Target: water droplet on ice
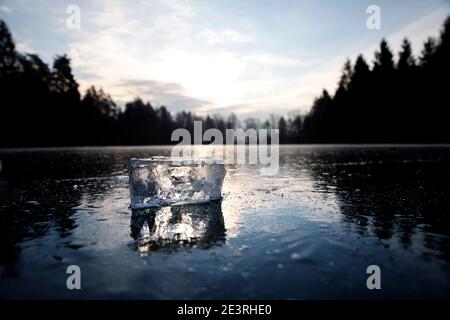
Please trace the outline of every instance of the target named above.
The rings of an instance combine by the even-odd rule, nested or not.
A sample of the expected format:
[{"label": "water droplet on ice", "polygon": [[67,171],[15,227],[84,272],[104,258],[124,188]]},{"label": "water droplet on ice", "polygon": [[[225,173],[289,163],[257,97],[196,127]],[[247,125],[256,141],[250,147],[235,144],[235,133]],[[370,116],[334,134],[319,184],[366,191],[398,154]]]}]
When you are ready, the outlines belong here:
[{"label": "water droplet on ice", "polygon": [[292,253],[290,256],[291,259],[294,260],[299,260],[301,257],[299,253]]}]

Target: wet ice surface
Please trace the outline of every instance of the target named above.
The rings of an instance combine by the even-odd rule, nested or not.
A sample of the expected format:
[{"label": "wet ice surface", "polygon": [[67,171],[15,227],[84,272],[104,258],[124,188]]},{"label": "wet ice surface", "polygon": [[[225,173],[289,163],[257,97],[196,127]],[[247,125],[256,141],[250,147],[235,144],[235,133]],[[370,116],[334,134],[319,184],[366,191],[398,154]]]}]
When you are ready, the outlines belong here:
[{"label": "wet ice surface", "polygon": [[[223,187],[224,201],[208,205],[202,205],[133,210],[129,209],[128,160],[132,157],[140,158],[170,154],[170,148],[99,148],[34,151],[0,151],[2,170],[0,174],[0,298],[363,298],[450,297],[450,147],[345,147],[283,146],[280,150],[280,171],[276,177],[259,176],[258,168],[251,166],[228,167]],[[371,264],[380,265],[382,272],[382,291],[366,290],[366,267]],[[82,291],[66,290],[66,267],[72,264],[78,264],[82,271]]]}]

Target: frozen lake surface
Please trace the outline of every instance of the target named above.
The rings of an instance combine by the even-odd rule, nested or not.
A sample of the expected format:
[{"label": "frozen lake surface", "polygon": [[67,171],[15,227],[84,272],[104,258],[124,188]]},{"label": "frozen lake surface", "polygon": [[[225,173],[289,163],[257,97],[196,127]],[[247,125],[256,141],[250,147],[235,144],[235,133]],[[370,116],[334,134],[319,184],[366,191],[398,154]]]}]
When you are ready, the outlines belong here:
[{"label": "frozen lake surface", "polygon": [[[159,210],[131,210],[128,183],[128,159],[170,154],[171,147],[130,147],[30,150],[0,150],[0,298],[147,298],[151,299],[184,298],[423,298],[450,298],[450,146],[280,146],[280,172],[274,177],[261,176],[254,166],[228,166],[223,188],[224,201],[204,206],[165,207]],[[373,264],[380,266],[382,290],[369,291],[366,286],[366,267]],[[81,290],[68,290],[66,268],[74,264],[81,267]]]}]

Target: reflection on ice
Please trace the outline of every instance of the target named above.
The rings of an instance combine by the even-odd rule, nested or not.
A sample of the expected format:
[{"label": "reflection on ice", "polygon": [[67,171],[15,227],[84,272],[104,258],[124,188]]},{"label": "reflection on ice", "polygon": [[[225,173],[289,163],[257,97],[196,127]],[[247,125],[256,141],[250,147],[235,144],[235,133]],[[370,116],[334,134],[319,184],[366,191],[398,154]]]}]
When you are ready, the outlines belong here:
[{"label": "reflection on ice", "polygon": [[225,229],[221,206],[221,202],[212,202],[208,204],[188,205],[171,206],[158,208],[136,209],[132,210],[131,227],[131,235],[136,241],[136,249],[142,254],[161,249],[175,249],[183,247],[197,247],[202,249],[206,249],[215,244],[219,244],[225,240]]}]

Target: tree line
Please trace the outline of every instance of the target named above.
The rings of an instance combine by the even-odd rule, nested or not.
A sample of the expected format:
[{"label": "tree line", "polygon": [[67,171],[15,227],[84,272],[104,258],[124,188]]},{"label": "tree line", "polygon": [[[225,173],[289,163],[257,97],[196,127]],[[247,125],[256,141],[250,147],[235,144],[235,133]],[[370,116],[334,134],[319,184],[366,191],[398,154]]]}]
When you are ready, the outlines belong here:
[{"label": "tree line", "polygon": [[343,68],[336,92],[331,96],[326,90],[314,101],[311,111],[305,116],[302,132],[304,141],[315,143],[429,143],[450,142],[450,101],[448,93],[450,69],[450,16],[445,21],[438,40],[432,37],[427,39],[418,59],[412,54],[411,43],[405,38],[402,43],[398,58],[394,60],[394,55],[385,39],[381,41],[378,51],[376,51],[372,67],[368,65],[364,57],[360,54],[353,63],[348,59]]},{"label": "tree line", "polygon": [[314,102],[310,112],[304,116],[297,115],[286,117],[273,115],[264,122],[250,117],[242,121],[233,113],[225,118],[219,115],[209,115],[202,117],[186,111],[171,114],[165,106],[155,107],[139,98],[125,104],[125,108],[119,108],[112,98],[101,89],[90,87],[82,96],[72,71],[70,60],[66,55],[56,56],[51,67],[42,61],[38,55],[18,52],[8,27],[4,21],[0,21],[0,147],[70,146],[87,145],[138,145],[171,144],[171,132],[177,128],[186,128],[193,134],[194,120],[203,120],[203,129],[216,128],[225,133],[226,129],[245,128],[279,128],[280,143],[366,143],[389,142],[450,142],[449,107],[447,76],[449,69],[450,17],[445,20],[439,39],[429,38],[425,43],[420,57],[414,58],[409,40],[404,39],[397,62],[385,39],[381,43],[371,68],[362,55],[358,56],[354,64],[349,60],[345,63],[336,92],[332,96],[325,90]]}]

